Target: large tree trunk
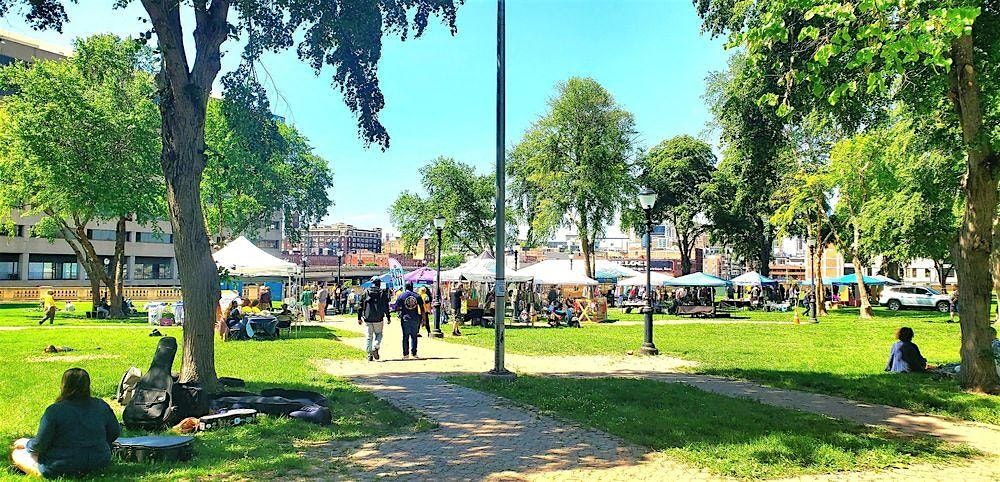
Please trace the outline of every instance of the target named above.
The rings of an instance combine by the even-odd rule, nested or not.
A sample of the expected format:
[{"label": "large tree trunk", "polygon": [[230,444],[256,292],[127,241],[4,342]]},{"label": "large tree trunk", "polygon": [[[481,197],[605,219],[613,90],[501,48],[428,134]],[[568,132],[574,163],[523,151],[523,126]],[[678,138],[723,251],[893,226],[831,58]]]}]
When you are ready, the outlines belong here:
[{"label": "large tree trunk", "polygon": [[221,46],[229,33],[228,18],[230,2],[226,0],[198,1],[193,3],[196,26],[193,32],[195,56],[193,64],[189,66],[178,3],[155,0],[141,0],[156,33],[162,60],[157,78],[162,125],[161,129],[162,145],[161,162],[167,186],[167,198],[174,238],[175,255],[185,304],[181,382],[197,381],[210,392],[217,386],[214,353],[214,328],[220,291],[218,275],[213,259],[200,198],[200,184],[205,166],[205,118],[208,99],[213,84],[221,68]]},{"label": "large tree trunk", "polygon": [[853,255],[852,259],[856,272],[856,284],[857,294],[859,301],[859,317],[863,319],[873,319],[873,312],[869,297],[869,293],[867,287],[863,281],[863,273],[861,269],[861,261],[857,255]]},{"label": "large tree trunk", "polygon": [[955,265],[960,288],[959,293],[960,321],[962,332],[960,382],[965,389],[997,393],[1000,382],[991,350],[991,339],[989,335],[992,280],[991,270],[987,268],[991,258],[992,231],[997,202],[997,182],[996,171],[1000,156],[993,152],[982,128],[983,118],[973,59],[974,49],[972,35],[966,35],[953,42],[952,49],[953,64],[949,75],[952,89],[950,95],[960,120],[964,140],[967,146],[967,169],[963,189],[965,193],[965,213],[960,227],[955,258]]},{"label": "large tree trunk", "polygon": [[691,259],[693,248],[693,243],[689,240],[690,237],[688,233],[677,232],[677,245],[681,259],[681,269],[682,275],[686,275],[692,273],[692,263]]},{"label": "large tree trunk", "polygon": [[823,272],[826,241],[822,233],[822,221],[825,215],[822,200],[818,198],[817,205],[816,239],[815,257],[813,261],[813,267],[815,274],[816,286],[814,287],[817,297],[817,316],[826,316],[827,312],[825,304],[825,286],[823,282]]},{"label": "large tree trunk", "polygon": [[593,248],[588,236],[581,230],[580,232],[581,250],[584,257],[585,275],[590,278],[594,278],[594,271]]},{"label": "large tree trunk", "polygon": [[122,318],[127,317],[122,308],[124,285],[124,270],[126,265],[124,257],[125,245],[127,235],[126,226],[126,217],[120,217],[116,226],[116,235],[115,250],[111,264],[113,270],[109,276],[111,281],[108,285],[109,290],[110,316],[113,318]]},{"label": "large tree trunk", "polygon": [[947,292],[947,278],[951,270],[951,267],[947,265],[945,260],[932,260],[933,262],[938,279],[941,292]]},{"label": "large tree trunk", "polygon": [[771,258],[773,238],[768,233],[762,234],[761,244],[759,248],[757,264],[758,264],[758,272],[763,276],[769,276],[769,266]]}]

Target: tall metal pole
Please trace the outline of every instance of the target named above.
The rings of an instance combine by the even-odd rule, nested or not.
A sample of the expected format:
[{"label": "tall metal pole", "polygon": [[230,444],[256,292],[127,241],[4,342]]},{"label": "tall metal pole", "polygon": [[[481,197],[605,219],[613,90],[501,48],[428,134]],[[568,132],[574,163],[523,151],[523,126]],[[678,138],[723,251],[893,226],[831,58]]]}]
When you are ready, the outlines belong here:
[{"label": "tall metal pole", "polygon": [[653,342],[653,316],[652,297],[651,274],[651,236],[653,231],[651,217],[651,209],[645,209],[647,227],[646,232],[646,304],[643,309],[645,321],[644,326],[644,341],[640,352],[645,355],[658,355],[658,350]]},{"label": "tall metal pole", "polygon": [[437,262],[436,277],[436,291],[434,304],[433,304],[435,313],[434,318],[434,324],[433,337],[438,338],[443,338],[444,336],[440,326],[440,320],[442,304],[441,299],[441,254],[442,232],[442,228],[436,228],[437,234],[437,253],[436,258]]},{"label": "tall metal pole", "polygon": [[337,282],[338,288],[341,284],[341,276],[342,270],[341,272],[343,254],[338,254],[338,265]]},{"label": "tall metal pole", "polygon": [[496,186],[495,250],[494,251],[496,260],[495,307],[494,325],[495,329],[495,353],[494,368],[489,372],[488,376],[512,379],[515,375],[504,367],[504,324],[506,290],[505,279],[505,122],[505,0],[498,0],[497,7],[497,80],[496,103]]}]

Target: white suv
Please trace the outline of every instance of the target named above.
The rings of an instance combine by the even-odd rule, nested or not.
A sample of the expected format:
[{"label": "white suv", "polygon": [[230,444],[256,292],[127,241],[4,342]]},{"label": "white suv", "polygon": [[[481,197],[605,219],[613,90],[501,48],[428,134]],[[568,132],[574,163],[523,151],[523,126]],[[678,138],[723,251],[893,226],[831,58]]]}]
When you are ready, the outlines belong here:
[{"label": "white suv", "polygon": [[950,309],[950,297],[931,288],[915,286],[887,286],[882,291],[879,301],[880,305],[888,307],[890,310],[895,311],[905,308],[924,308],[935,309],[940,312],[947,313]]}]

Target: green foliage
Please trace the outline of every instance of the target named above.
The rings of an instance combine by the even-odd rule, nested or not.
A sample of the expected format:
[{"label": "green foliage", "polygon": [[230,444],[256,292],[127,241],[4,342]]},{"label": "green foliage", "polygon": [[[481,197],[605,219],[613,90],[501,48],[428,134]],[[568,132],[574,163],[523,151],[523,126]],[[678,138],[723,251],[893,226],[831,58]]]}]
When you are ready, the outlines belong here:
[{"label": "green foliage", "polygon": [[[442,236],[443,249],[456,249],[466,253],[478,254],[484,251],[493,253],[496,228],[495,223],[496,212],[495,207],[496,179],[493,174],[479,175],[472,166],[448,157],[438,157],[420,169],[421,185],[426,193],[426,197],[410,191],[404,191],[399,195],[390,208],[391,221],[399,231],[408,250],[424,238],[429,237],[428,249],[435,249],[437,241],[433,223],[435,217],[442,216],[446,221]],[[508,238],[514,238],[516,226],[513,222],[507,222],[511,230],[507,234]]]},{"label": "green foliage", "polygon": [[[550,237],[559,227],[574,226],[580,237],[588,266],[593,243],[620,210],[635,203],[636,187],[632,176],[633,162],[638,152],[635,142],[636,133],[633,116],[616,103],[612,95],[592,78],[572,78],[557,85],[557,95],[548,102],[549,110],[527,130],[521,141],[509,154],[508,171],[515,183],[513,191],[524,224],[530,225],[529,244]],[[530,204],[530,209],[522,209]]]},{"label": "green foliage", "polygon": [[[745,313],[746,324],[685,323],[683,317],[656,314],[656,319],[678,322],[655,326],[654,341],[661,354],[698,362],[691,372],[757,381],[771,386],[841,396],[852,400],[889,405],[919,412],[1000,425],[1000,397],[964,392],[955,379],[923,375],[887,373],[884,369],[895,329],[901,326],[912,327],[916,333],[914,341],[931,364],[957,363],[961,329],[958,323],[947,323],[948,315],[930,311],[909,311],[893,312],[876,307],[876,318],[858,322],[858,309],[834,309],[817,325],[792,325],[792,313],[750,311]],[[635,350],[643,338],[643,327],[638,323],[624,326],[610,324],[587,324],[577,330],[539,328],[508,330],[505,335],[507,353],[554,356],[606,355],[616,357]],[[493,348],[493,330],[463,326],[463,337],[446,337],[447,342]],[[624,314],[614,308],[608,315],[615,320],[638,322],[643,319],[640,313]],[[734,348],[734,340],[738,340],[738,349]]]},{"label": "green foliage", "polygon": [[754,69],[742,55],[736,54],[731,58],[727,71],[714,73],[707,79],[707,90],[705,96],[713,116],[713,125],[719,132],[724,157],[704,191],[705,212],[711,224],[711,234],[714,240],[731,248],[736,258],[748,261],[758,271],[766,274],[770,258],[770,247],[776,231],[770,220],[775,208],[772,198],[792,167],[787,154],[788,141],[785,131],[785,124],[772,107],[759,105],[756,101],[765,91],[765,86],[755,78]]},{"label": "green foliage", "polygon": [[209,101],[206,119],[206,139],[208,159],[202,182],[202,196],[209,233],[222,243],[242,235],[253,237],[272,222],[275,212],[283,210],[287,234],[295,242],[300,230],[291,222],[291,216],[297,215],[301,228],[321,219],[332,203],[328,195],[333,183],[328,162],[315,154],[307,139],[291,126],[274,120],[264,106],[237,97]]},{"label": "green foliage", "polygon": [[0,185],[0,219],[9,218],[12,209],[24,208],[25,213],[49,216],[59,225],[74,227],[90,220],[99,221],[128,217],[143,225],[163,215],[163,184],[158,173],[159,135],[159,116],[152,100],[154,88],[151,74],[141,68],[149,65],[149,51],[133,42],[108,35],[98,35],[76,43],[76,56],[66,60],[16,64],[0,69],[0,89],[14,92],[0,101],[0,176],[5,182]]},{"label": "green foliage", "polygon": [[[638,166],[640,170],[638,184],[649,188],[657,193],[657,199],[650,214],[654,221],[669,221],[677,233],[677,243],[682,255],[682,261],[686,260],[685,273],[690,271],[690,257],[696,240],[708,227],[697,218],[705,211],[705,199],[704,192],[711,179],[717,159],[710,146],[705,142],[686,135],[680,135],[661,142],[640,159]],[[638,233],[645,233],[645,212],[637,205],[630,205],[622,214],[622,226]]]},{"label": "green foliage", "polygon": [[[342,480],[349,469],[345,464],[308,450],[288,450],[291,446],[317,445],[407,433],[426,428],[426,424],[317,367],[317,360],[360,359],[364,354],[337,341],[341,337],[353,335],[323,327],[304,327],[298,336],[265,343],[237,342],[218,345],[219,370],[222,374],[245,379],[249,390],[257,391],[274,386],[317,391],[330,399],[334,422],[327,427],[286,418],[266,417],[254,424],[195,434],[197,456],[189,462],[159,463],[117,463],[85,480],[106,481],[134,480],[138,481],[187,480],[226,478],[254,479],[308,477]],[[112,400],[123,370],[128,366],[147,367],[159,339],[147,336],[149,326],[96,327],[114,322],[79,319],[86,327],[46,330],[36,327],[20,331],[0,331],[6,361],[0,368],[0,444],[8,448],[17,437],[34,435],[44,409],[58,396],[60,376],[68,367],[82,367],[91,374],[93,395],[106,399],[119,415],[121,408]],[[21,317],[10,313],[20,311],[3,305],[0,309],[0,325],[29,325],[42,315]],[[38,340],[43,338],[49,343],[75,348],[71,355],[42,353]],[[6,458],[0,464],[0,481],[24,480],[24,475],[16,475]],[[180,337],[182,329],[176,327],[159,328],[165,335]],[[179,369],[182,355],[178,352],[173,370]],[[127,436],[146,435],[142,432],[126,432]],[[259,359],[258,363],[246,363],[247,359]],[[64,315],[60,312],[57,323],[62,323]]]},{"label": "green foliage", "polygon": [[729,396],[711,393],[682,383],[668,383],[652,380],[605,378],[546,378],[520,375],[514,382],[495,382],[467,376],[454,379],[460,384],[493,393],[596,428],[684,462],[706,468],[716,474],[743,479],[770,479],[802,474],[870,470],[926,461],[945,461],[970,457],[974,451],[928,437],[920,438],[901,437],[884,430]]}]

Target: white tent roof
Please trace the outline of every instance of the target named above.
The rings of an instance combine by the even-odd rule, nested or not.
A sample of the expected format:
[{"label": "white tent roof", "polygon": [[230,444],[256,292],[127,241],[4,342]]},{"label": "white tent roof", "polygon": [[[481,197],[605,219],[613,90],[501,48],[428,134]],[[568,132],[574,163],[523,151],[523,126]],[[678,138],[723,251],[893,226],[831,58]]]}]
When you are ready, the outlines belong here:
[{"label": "white tent roof", "polygon": [[[644,277],[644,273],[621,265],[621,264],[608,260],[599,259],[595,261],[595,271],[594,275],[596,279],[615,278],[621,280],[626,278],[643,275]],[[571,264],[569,259],[544,260],[543,262],[548,263],[552,266],[558,266],[558,269],[569,270],[571,269],[580,274],[585,274],[585,264],[583,260],[574,260]]]},{"label": "white tent roof", "polygon": [[[646,282],[646,278],[645,274],[640,274],[639,276],[635,276],[619,280],[618,285],[621,286],[645,286]],[[657,272],[650,272],[651,286],[664,286],[666,282],[674,278],[673,276]]]},{"label": "white tent roof", "polygon": [[213,257],[218,267],[228,269],[231,275],[244,278],[263,277],[282,277],[297,276],[301,273],[299,267],[295,264],[281,259],[267,253],[245,238],[241,236],[214,253]]},{"label": "white tent roof", "polygon": [[[455,281],[466,280],[480,282],[494,282],[496,271],[496,260],[487,253],[483,252],[480,256],[469,260],[458,267],[451,270],[442,271],[441,276],[442,281]],[[532,277],[522,275],[505,266],[505,281],[509,282],[530,281]]]},{"label": "white tent roof", "polygon": [[548,285],[598,285],[597,281],[584,275],[579,271],[575,269],[570,269],[568,260],[546,260],[517,271],[517,275],[527,276],[534,279],[535,284]]}]

